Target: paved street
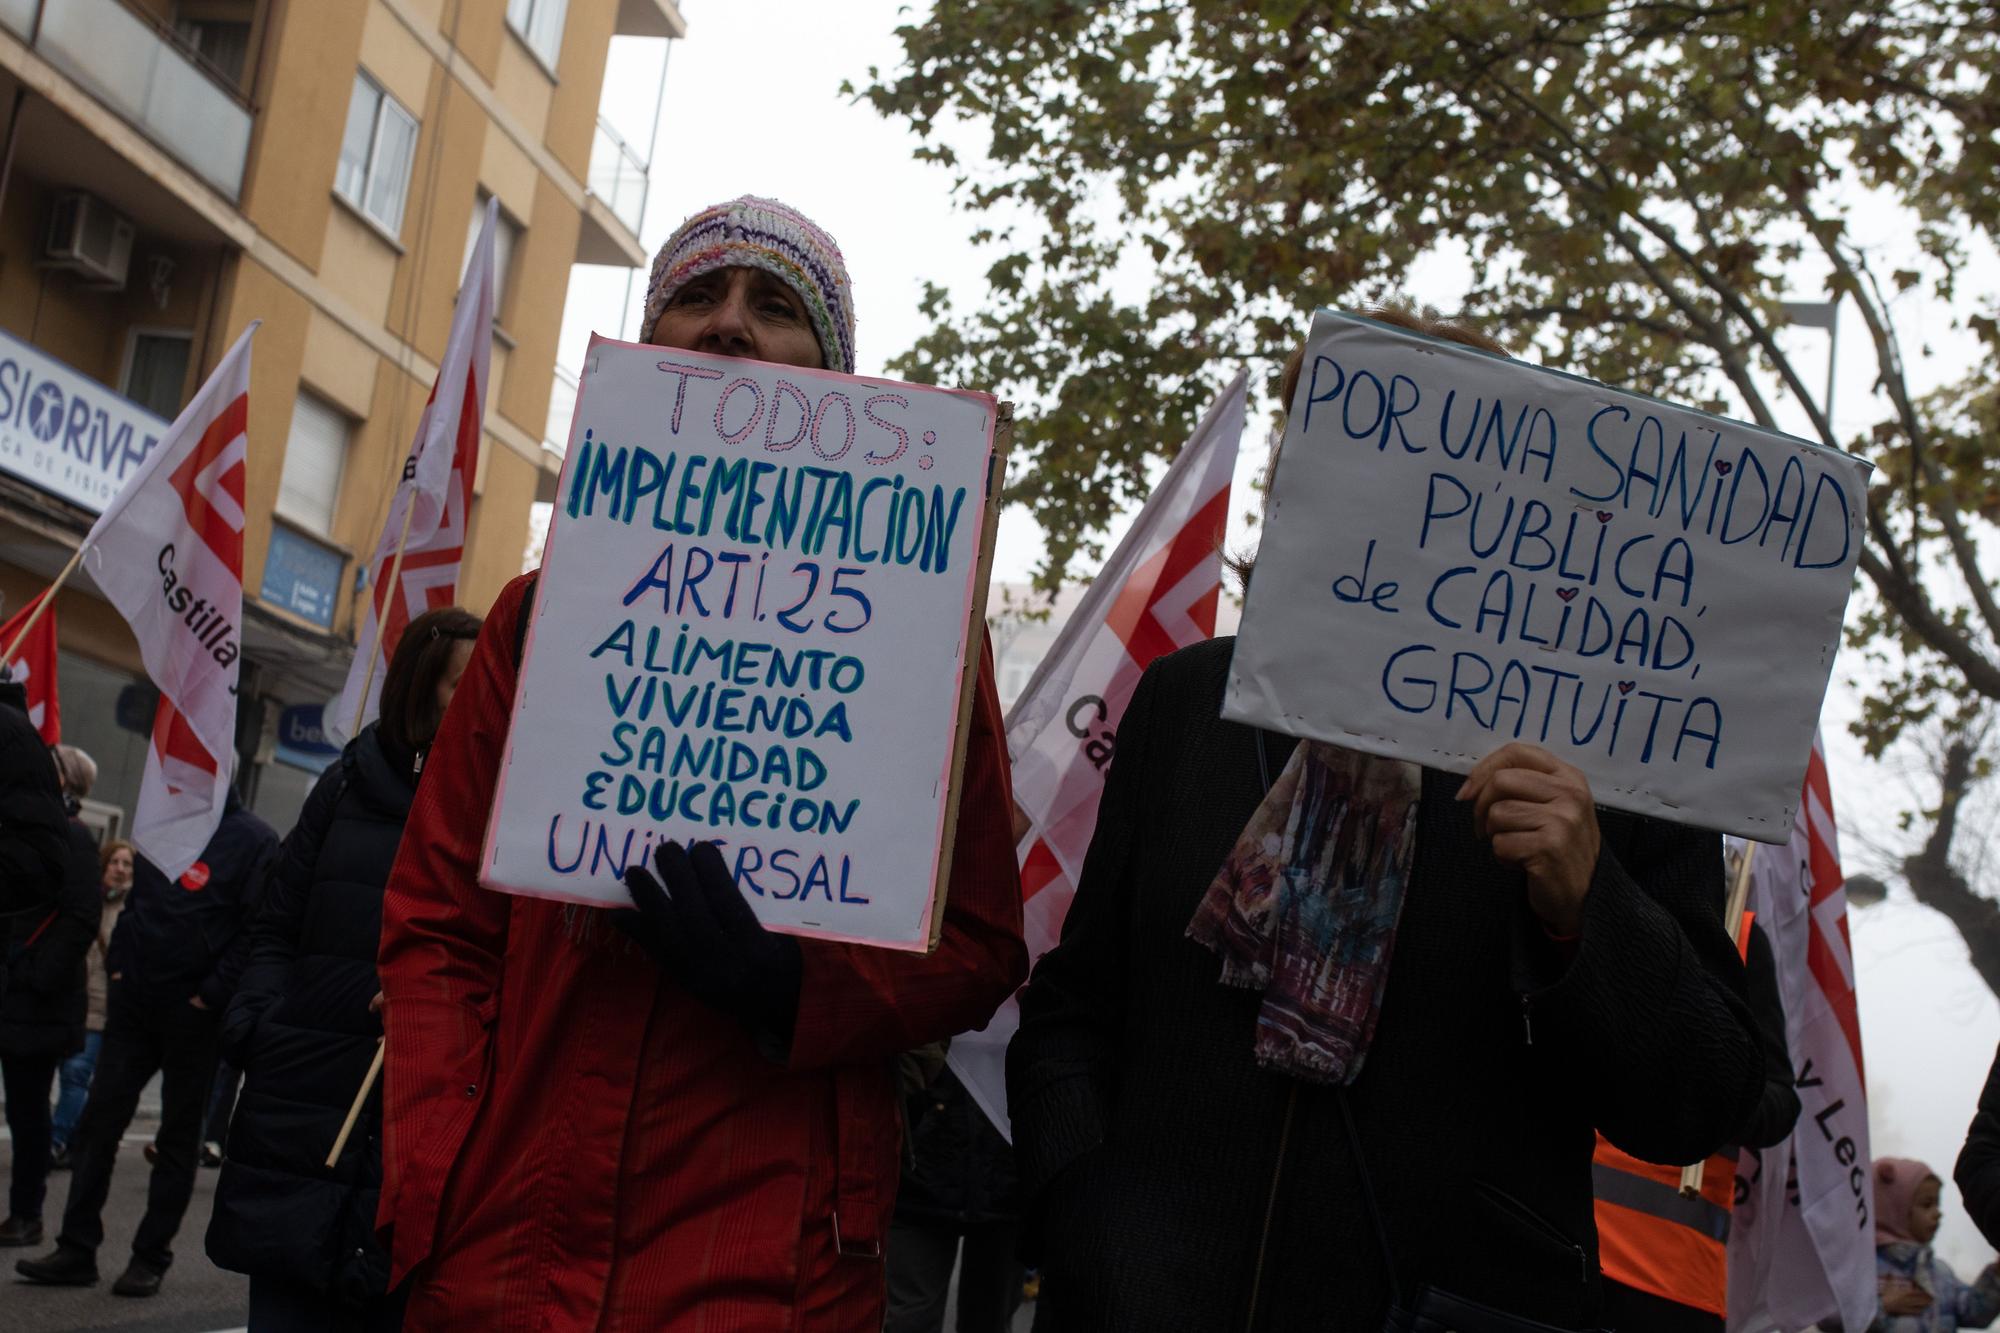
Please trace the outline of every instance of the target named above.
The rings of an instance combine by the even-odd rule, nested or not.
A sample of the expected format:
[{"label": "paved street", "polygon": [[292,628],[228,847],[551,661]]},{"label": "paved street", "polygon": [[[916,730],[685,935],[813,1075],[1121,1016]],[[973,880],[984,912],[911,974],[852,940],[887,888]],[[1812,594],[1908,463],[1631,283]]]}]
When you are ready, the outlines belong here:
[{"label": "paved street", "polygon": [[[119,1330],[123,1333],[199,1333],[244,1327],[247,1316],[247,1279],[218,1269],[207,1260],[202,1241],[209,1217],[216,1178],[215,1170],[200,1171],[196,1192],[175,1247],[175,1262],[159,1295],[148,1300],[114,1297],[109,1290],[129,1259],[129,1242],[144,1208],[148,1171],[140,1150],[151,1125],[137,1121],[121,1152],[105,1215],[106,1243],[99,1256],[100,1284],[89,1289],[39,1288],[16,1279],[12,1266],[19,1256],[44,1254],[51,1247],[67,1197],[69,1173],[53,1173],[44,1217],[49,1242],[28,1250],[0,1250],[0,1327],[15,1333],[90,1333],[97,1330]],[[11,1143],[0,1135],[0,1172],[11,1171]]]},{"label": "paved street", "polygon": [[[141,1151],[155,1124],[145,1119],[136,1121],[122,1150],[105,1215],[106,1243],[99,1256],[100,1282],[94,1288],[43,1288],[24,1283],[13,1275],[13,1264],[19,1257],[47,1253],[60,1222],[70,1180],[68,1172],[53,1173],[44,1218],[48,1235],[44,1245],[23,1250],[0,1250],[0,1327],[11,1333],[204,1333],[243,1329],[247,1319],[247,1279],[216,1268],[206,1257],[202,1240],[209,1218],[217,1173],[206,1168],[199,1173],[196,1191],[175,1247],[175,1261],[159,1296],[144,1300],[115,1297],[109,1290],[129,1258],[128,1244],[144,1208],[148,1171]],[[0,1180],[11,1170],[11,1142],[0,1132]],[[1023,1307],[1011,1325],[1015,1333],[1026,1333],[1033,1321],[1033,1305]],[[953,1273],[952,1302],[955,1312],[957,1273]],[[946,1329],[955,1322],[948,1314]]]}]

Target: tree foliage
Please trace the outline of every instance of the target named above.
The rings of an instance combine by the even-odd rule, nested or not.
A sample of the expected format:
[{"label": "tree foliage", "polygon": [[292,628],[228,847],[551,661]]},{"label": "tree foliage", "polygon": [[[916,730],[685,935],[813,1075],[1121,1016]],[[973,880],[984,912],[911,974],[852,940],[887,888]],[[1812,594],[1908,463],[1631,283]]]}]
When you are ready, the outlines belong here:
[{"label": "tree foliage", "polygon": [[[861,95],[921,136],[920,155],[952,170],[979,242],[997,250],[988,305],[960,313],[933,287],[926,305],[937,326],[896,367],[908,376],[978,384],[1042,405],[1019,423],[1013,497],[1030,505],[1049,539],[1042,581],[1053,587],[1112,514],[1144,493],[1146,462],[1179,444],[1219,380],[1247,358],[1275,367],[1301,336],[1308,309],[1395,297],[1426,264],[1470,258],[1464,313],[1535,358],[1603,381],[1774,423],[1777,397],[1796,397],[1818,437],[1877,463],[1861,570],[1871,589],[1850,632],[1878,654],[1884,682],[1864,723],[1872,747],[1971,694],[2000,700],[2000,606],[1979,563],[1979,537],[2000,510],[2000,337],[1992,295],[1959,290],[1968,262],[1991,252],[2000,215],[2000,33],[1991,4],[1969,1],[1705,0],[1195,0],[939,0],[932,14],[899,30],[907,63],[872,76]],[[1783,302],[1838,295],[1850,330],[1858,318],[1881,366],[1878,426],[1838,439],[1782,344]],[[1891,305],[1912,288],[1943,298],[1984,338],[1982,361],[1959,382],[1920,392],[1898,339]],[[1862,243],[1856,210],[1905,218],[1892,267]],[[955,139],[984,123],[992,135],[982,153]]]}]

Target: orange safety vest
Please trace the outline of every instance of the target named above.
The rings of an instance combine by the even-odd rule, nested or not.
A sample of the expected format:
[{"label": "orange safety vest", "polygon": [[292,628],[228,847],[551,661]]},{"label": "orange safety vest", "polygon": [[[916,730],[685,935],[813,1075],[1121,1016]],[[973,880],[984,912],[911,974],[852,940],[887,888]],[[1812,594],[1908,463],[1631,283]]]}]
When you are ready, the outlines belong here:
[{"label": "orange safety vest", "polygon": [[1726,1317],[1726,1249],[1734,1193],[1735,1159],[1721,1152],[1706,1161],[1700,1197],[1687,1200],[1680,1193],[1681,1168],[1644,1163],[1616,1148],[1599,1135],[1593,1165],[1595,1208],[1602,1273],[1625,1286]]},{"label": "orange safety vest", "polygon": [[[1733,1205],[1736,1159],[1732,1149],[1706,1159],[1699,1198],[1687,1199],[1680,1194],[1681,1168],[1645,1163],[1619,1150],[1598,1134],[1593,1163],[1595,1210],[1602,1274],[1628,1287],[1726,1318],[1726,1249]],[[1747,953],[1750,913],[1744,914],[1738,947]]]}]

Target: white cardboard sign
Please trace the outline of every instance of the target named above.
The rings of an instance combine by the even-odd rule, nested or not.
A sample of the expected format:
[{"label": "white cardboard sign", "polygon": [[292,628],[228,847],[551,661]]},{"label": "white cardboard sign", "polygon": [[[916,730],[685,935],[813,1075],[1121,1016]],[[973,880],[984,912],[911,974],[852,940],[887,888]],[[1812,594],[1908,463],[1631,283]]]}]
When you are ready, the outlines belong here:
[{"label": "white cardboard sign", "polygon": [[1315,316],[1272,487],[1267,525],[1231,669],[1225,716],[1459,773],[1512,739],[1538,744],[1586,772],[1599,803],[1774,843],[1788,838],[1863,536],[1867,463],[1818,445],[1362,319],[1324,311]]},{"label": "white cardboard sign", "polygon": [[942,892],[963,676],[985,596],[979,565],[990,535],[995,404],[991,397],[595,338],[587,357],[536,598],[480,880],[492,889],[600,906],[630,905],[621,875],[663,839],[716,841],[760,920],[790,933],[919,950],[929,947],[933,894]]}]

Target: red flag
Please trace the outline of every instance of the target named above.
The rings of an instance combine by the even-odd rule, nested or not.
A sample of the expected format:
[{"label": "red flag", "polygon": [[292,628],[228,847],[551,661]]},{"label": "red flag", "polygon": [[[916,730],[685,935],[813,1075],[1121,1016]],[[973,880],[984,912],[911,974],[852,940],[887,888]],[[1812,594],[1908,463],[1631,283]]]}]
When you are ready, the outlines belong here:
[{"label": "red flag", "polygon": [[[1213,637],[1221,589],[1220,550],[1226,527],[1231,480],[1245,419],[1247,374],[1239,374],[1214,402],[1061,632],[1010,713],[1007,728],[1016,803],[1030,825],[1018,848],[1024,898],[1024,932],[1030,953],[1037,961],[1058,939],[1094,827],[1117,725],[1145,667],[1157,656]],[[1002,1133],[1011,1136],[1004,1085],[1004,1053],[1020,1019],[1011,998],[984,1030],[954,1038],[948,1059],[964,1084]]]},{"label": "red flag", "polygon": [[1865,1326],[1876,1312],[1876,1271],[1868,1114],[1854,969],[1830,784],[1823,749],[1815,742],[1790,844],[1754,847],[1751,907],[1772,945],[1801,1110],[1793,1135],[1771,1149],[1743,1151],[1738,1164],[1737,1200],[1728,1249],[1729,1328],[1742,1333],[1768,1328],[1798,1329],[1837,1318],[1851,1329]]},{"label": "red flag", "polygon": [[243,333],[195,397],[105,510],[85,540],[86,557],[96,582],[133,630],[149,674],[161,693],[133,828],[137,848],[170,878],[179,878],[198,858],[221,818],[232,768],[241,636],[243,535],[247,468],[247,403],[254,324]]},{"label": "red flag", "polygon": [[[29,716],[46,745],[53,746],[60,742],[60,712],[57,689],[57,632],[55,611],[52,606],[37,622],[32,632],[20,641],[11,660],[5,664],[12,680],[22,684],[26,690]],[[22,628],[50,593],[46,590],[0,627],[0,651],[14,643]]]},{"label": "red flag", "polygon": [[[443,361],[419,422],[369,575],[370,597],[363,610],[357,648],[341,696],[325,710],[322,726],[329,741],[342,745],[378,714],[380,691],[389,660],[411,618],[454,604],[482,432],[494,317],[494,236],[498,201],[489,199],[482,231],[468,260]],[[403,553],[399,566],[394,556],[400,541]]]}]

